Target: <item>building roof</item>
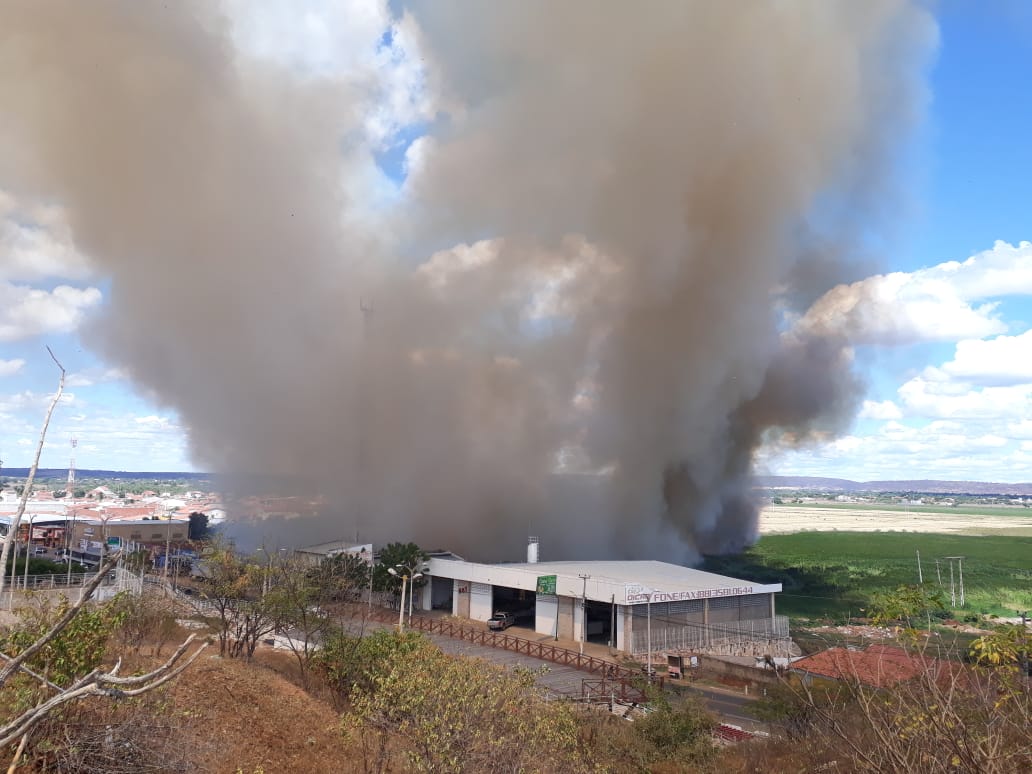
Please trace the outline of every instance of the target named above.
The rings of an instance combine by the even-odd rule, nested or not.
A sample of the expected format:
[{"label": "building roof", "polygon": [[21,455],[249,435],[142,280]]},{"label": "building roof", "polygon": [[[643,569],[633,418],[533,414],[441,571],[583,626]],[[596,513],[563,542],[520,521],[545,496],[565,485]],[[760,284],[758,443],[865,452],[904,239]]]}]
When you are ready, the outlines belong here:
[{"label": "building roof", "polygon": [[853,681],[877,688],[888,687],[912,679],[930,667],[936,667],[944,663],[934,658],[909,653],[901,648],[882,645],[872,645],[861,651],[836,647],[799,659],[792,663],[791,669],[823,677],[846,681]]},{"label": "building roof", "polygon": [[556,592],[562,596],[585,596],[590,600],[628,604],[642,604],[777,592],[781,591],[781,584],[759,584],[660,561],[563,561],[532,563],[484,564],[450,560],[432,557],[429,562],[431,575],[534,591],[539,576],[556,576]]},{"label": "building roof", "polygon": [[297,549],[299,553],[315,554],[326,556],[331,556],[342,553],[359,553],[363,551],[372,554],[372,544],[356,544],[352,542],[344,540],[338,540],[336,541],[330,541]]}]

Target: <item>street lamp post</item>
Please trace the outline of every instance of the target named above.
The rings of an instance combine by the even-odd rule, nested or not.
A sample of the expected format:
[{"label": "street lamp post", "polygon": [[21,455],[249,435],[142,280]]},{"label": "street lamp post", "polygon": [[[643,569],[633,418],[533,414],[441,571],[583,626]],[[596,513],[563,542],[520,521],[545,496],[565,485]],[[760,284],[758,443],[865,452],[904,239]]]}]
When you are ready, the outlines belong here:
[{"label": "street lamp post", "polygon": [[587,623],[586,616],[586,582],[591,576],[587,574],[579,574],[579,577],[583,580],[582,599],[581,634],[579,646],[580,655],[583,655],[586,638]]},{"label": "street lamp post", "polygon": [[[406,587],[409,586],[409,580],[413,585],[416,580],[423,577],[422,572],[417,571],[415,567],[410,567],[403,564],[398,564],[394,567],[388,568],[388,573],[395,577],[401,577],[402,581],[402,591],[399,609],[399,618],[398,629],[400,634],[404,628],[404,621],[406,597]],[[413,587],[408,587],[409,600],[409,621],[411,625]],[[402,571],[400,574],[398,570]]]}]

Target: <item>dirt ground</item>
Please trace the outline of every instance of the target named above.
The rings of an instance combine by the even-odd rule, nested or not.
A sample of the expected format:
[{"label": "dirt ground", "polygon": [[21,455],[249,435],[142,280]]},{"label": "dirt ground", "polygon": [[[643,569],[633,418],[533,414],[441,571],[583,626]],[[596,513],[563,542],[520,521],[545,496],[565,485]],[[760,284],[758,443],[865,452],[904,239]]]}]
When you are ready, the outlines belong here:
[{"label": "dirt ground", "polygon": [[935,513],[902,513],[898,511],[867,509],[852,510],[839,508],[795,507],[787,504],[764,508],[760,516],[760,534],[780,534],[807,531],[852,531],[859,532],[892,531],[951,534],[1032,536],[1032,517],[1021,514],[1001,516],[957,514],[947,510]]},{"label": "dirt ground", "polygon": [[192,727],[206,732],[196,743],[201,759],[202,771],[217,774],[272,774],[302,772],[316,774],[361,771],[361,762],[345,742],[340,731],[339,714],[327,703],[306,693],[276,670],[290,667],[278,654],[263,652],[253,664],[206,655],[184,672],[170,690],[178,710],[191,712]]}]

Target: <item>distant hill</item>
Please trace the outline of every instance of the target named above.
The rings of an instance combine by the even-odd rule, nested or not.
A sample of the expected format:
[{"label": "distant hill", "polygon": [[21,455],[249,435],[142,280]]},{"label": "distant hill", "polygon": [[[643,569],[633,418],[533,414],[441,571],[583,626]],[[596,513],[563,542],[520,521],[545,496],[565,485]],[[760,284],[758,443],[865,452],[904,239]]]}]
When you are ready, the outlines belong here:
[{"label": "distant hill", "polygon": [[[87,479],[104,479],[111,480],[115,479],[136,480],[146,479],[151,480],[209,480],[213,477],[210,473],[187,472],[135,472],[83,469],[76,469],[76,477]],[[67,476],[67,469],[51,469],[39,468],[36,475],[37,479],[63,478]],[[5,468],[0,473],[4,476],[14,479],[27,477],[29,468]]]},{"label": "distant hill", "polygon": [[1032,483],[1009,483],[966,481],[920,480],[889,480],[858,482],[846,479],[799,476],[760,476],[757,480],[760,486],[849,492],[909,492],[931,494],[950,494],[1032,496]]}]

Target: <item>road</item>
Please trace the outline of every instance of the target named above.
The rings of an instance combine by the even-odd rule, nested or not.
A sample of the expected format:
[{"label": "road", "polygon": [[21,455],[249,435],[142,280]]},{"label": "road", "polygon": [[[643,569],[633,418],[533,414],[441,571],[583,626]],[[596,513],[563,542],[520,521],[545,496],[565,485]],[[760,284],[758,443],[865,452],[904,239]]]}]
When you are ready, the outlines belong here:
[{"label": "road", "polygon": [[757,720],[748,714],[747,707],[756,699],[727,691],[702,687],[693,686],[688,690],[699,696],[709,711],[718,716],[723,722],[740,727],[749,731],[767,731],[767,724]]}]

